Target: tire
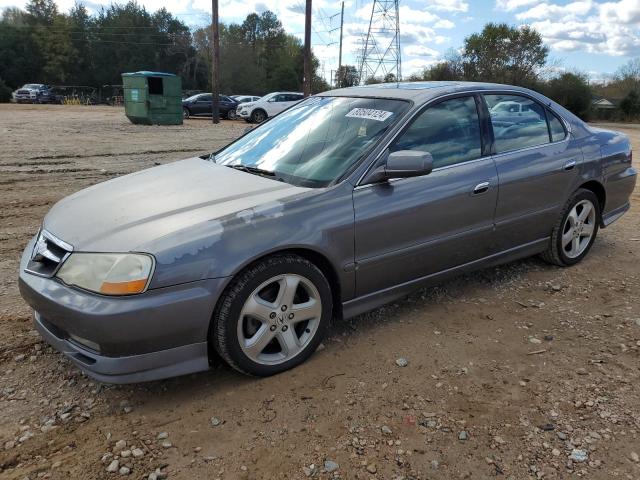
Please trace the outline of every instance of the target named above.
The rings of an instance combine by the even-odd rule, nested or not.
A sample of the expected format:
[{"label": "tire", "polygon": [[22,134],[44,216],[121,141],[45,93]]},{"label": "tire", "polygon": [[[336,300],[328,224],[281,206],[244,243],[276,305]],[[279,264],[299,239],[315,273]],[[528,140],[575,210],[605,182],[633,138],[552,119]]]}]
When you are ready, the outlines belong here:
[{"label": "tire", "polygon": [[258,110],[253,111],[251,117],[252,122],[257,123],[261,123],[267,119],[267,115],[265,111],[260,109],[256,109]]},{"label": "tire", "polygon": [[[245,374],[256,376],[270,376],[290,369],[302,363],[312,355],[320,343],[331,320],[333,308],[330,286],[320,269],[306,259],[293,254],[273,255],[248,267],[237,275],[225,290],[215,310],[210,333],[210,341],[216,351],[231,367]],[[252,312],[258,312],[259,316],[252,316]]]},{"label": "tire", "polygon": [[[571,266],[580,262],[589,252],[596,238],[601,218],[600,205],[597,197],[592,191],[584,189],[578,189],[565,205],[559,218],[553,228],[548,248],[541,256],[546,262],[563,267]],[[590,207],[591,211],[586,211]],[[581,219],[582,215],[586,217]]]},{"label": "tire", "polygon": [[232,120],[238,119],[237,118],[236,110],[234,109],[232,109],[228,111],[226,115],[227,119]]},{"label": "tire", "polygon": [[189,119],[191,114],[189,109],[185,107],[183,107],[183,119]]}]

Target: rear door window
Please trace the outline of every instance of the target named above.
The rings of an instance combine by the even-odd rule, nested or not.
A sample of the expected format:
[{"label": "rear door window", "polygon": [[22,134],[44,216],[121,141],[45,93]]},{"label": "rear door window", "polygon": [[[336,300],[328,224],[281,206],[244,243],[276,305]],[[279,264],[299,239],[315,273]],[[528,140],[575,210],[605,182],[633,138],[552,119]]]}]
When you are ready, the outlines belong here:
[{"label": "rear door window", "polygon": [[484,95],[489,111],[494,134],[495,153],[503,153],[529,147],[550,143],[550,136],[544,107],[530,98],[517,95],[490,94]]}]

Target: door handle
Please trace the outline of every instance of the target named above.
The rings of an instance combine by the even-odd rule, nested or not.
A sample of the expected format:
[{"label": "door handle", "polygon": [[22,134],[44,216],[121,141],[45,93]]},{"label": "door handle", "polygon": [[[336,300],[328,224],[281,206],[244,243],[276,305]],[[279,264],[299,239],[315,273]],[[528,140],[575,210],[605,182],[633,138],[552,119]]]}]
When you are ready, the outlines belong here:
[{"label": "door handle", "polygon": [[484,193],[489,190],[490,184],[490,182],[483,182],[477,185],[476,185],[473,191],[474,196],[475,195]]},{"label": "door handle", "polygon": [[576,165],[576,161],[574,160],[570,160],[564,165],[563,169],[568,171],[573,169]]}]

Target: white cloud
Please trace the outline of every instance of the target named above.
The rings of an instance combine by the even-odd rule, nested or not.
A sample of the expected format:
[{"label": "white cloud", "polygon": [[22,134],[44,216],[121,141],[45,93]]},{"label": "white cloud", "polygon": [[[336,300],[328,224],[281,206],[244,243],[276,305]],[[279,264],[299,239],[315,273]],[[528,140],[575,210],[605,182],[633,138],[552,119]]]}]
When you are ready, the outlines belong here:
[{"label": "white cloud", "polygon": [[640,0],[622,0],[618,2],[608,2],[600,5],[600,17],[602,21],[609,22],[617,22],[625,24],[640,24]]},{"label": "white cloud", "polygon": [[450,29],[455,27],[455,24],[451,21],[447,19],[441,19],[434,24],[434,28],[446,29]]},{"label": "white cloud", "polygon": [[500,10],[511,11],[518,9],[522,7],[531,5],[536,3],[540,0],[496,0],[496,8]]},{"label": "white cloud", "polygon": [[440,57],[440,52],[431,48],[421,45],[409,45],[403,49],[403,54],[408,56],[431,57]]},{"label": "white cloud", "polygon": [[563,20],[582,17],[589,13],[592,9],[594,5],[591,0],[586,0],[584,1],[577,1],[563,5],[544,3],[539,4],[529,10],[516,14],[516,18],[520,20],[525,19],[544,19],[548,18],[563,19]]},{"label": "white cloud", "polygon": [[431,0],[427,2],[429,6],[437,10],[456,12],[467,12],[469,7],[468,2],[461,0]]}]

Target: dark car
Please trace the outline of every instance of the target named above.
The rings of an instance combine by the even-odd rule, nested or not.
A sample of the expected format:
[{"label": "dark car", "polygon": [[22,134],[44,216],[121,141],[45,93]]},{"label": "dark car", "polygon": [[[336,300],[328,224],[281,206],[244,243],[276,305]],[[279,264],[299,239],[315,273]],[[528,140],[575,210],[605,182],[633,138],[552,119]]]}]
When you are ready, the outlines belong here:
[{"label": "dark car", "polygon": [[[212,94],[208,93],[200,93],[192,96],[182,101],[184,119],[189,118],[192,116],[211,116],[212,112]],[[236,110],[239,104],[236,100],[224,95],[220,95],[219,99],[219,108],[220,116],[232,120],[236,118]]]},{"label": "dark car", "polygon": [[[600,228],[607,228],[628,210],[637,178],[628,137],[620,133],[591,127],[555,102],[531,90],[505,85],[456,82],[389,83],[330,91],[302,100],[212,154],[159,166],[89,187],[58,202],[46,216],[39,233],[27,244],[20,266],[20,291],[35,311],[35,326],[45,339],[82,369],[101,381],[118,383],[157,379],[205,370],[219,357],[240,371],[261,377],[293,368],[314,353],[334,318],[347,318],[395,300],[420,287],[436,284],[451,276],[538,254],[551,263],[565,268],[579,263],[589,252]],[[538,121],[504,120],[491,109],[502,102],[516,103],[534,113]],[[601,257],[626,254],[604,241],[595,252]]]}]

